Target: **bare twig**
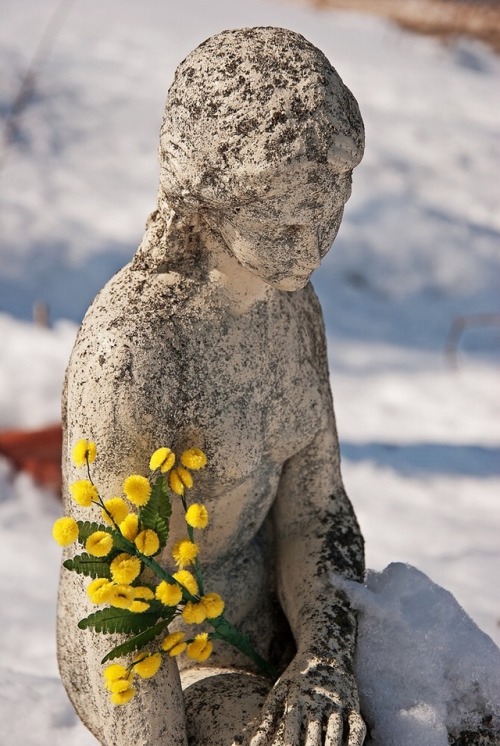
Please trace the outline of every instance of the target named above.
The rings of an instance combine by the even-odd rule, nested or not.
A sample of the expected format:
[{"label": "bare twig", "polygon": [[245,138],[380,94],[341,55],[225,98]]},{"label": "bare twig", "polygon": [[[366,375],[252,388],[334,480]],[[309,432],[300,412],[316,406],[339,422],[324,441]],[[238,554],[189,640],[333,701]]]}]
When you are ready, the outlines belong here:
[{"label": "bare twig", "polygon": [[480,313],[464,316],[459,316],[454,319],[450,329],[444,351],[446,359],[451,367],[458,368],[458,347],[463,333],[468,329],[480,327],[485,327],[500,326],[500,313]]},{"label": "bare twig", "polygon": [[15,132],[21,116],[27,105],[33,93],[37,79],[43,66],[50,55],[60,30],[72,6],[76,0],[60,0],[50,17],[29,65],[22,79],[5,121],[2,134],[2,149],[0,155],[0,173],[3,168],[10,148],[15,139]]}]

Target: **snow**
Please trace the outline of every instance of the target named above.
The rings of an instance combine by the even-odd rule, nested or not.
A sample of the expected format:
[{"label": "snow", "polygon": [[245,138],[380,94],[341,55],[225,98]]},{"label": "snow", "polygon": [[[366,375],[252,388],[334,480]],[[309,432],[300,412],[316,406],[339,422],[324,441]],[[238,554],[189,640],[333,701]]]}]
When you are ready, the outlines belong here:
[{"label": "snow", "polygon": [[[181,3],[73,0],[36,82],[36,92],[18,124],[0,172],[0,428],[36,427],[58,421],[63,371],[78,324],[90,300],[111,274],[129,259],[141,239],[145,218],[154,205],[158,169],[155,154],[164,98],[176,64],[200,41],[223,28],[250,25],[282,25],[299,31],[325,51],[360,102],[367,129],[367,155],[354,175],[354,189],[338,239],[313,280],[324,308],[345,483],[365,534],[369,574],[366,586],[348,590],[361,612],[358,675],[366,711],[377,715],[374,745],[445,744],[443,728],[468,707],[474,709],[472,678],[486,699],[499,691],[498,650],[484,633],[500,644],[500,608],[496,583],[500,569],[500,427],[498,391],[499,326],[473,327],[462,335],[456,370],[447,364],[442,351],[455,316],[498,312],[500,212],[498,202],[500,60],[479,43],[463,40],[444,46],[435,40],[406,33],[381,20],[349,13],[326,13],[269,1],[185,0]],[[24,476],[13,477],[0,459],[0,591],[4,600],[0,622],[0,717],[9,724],[9,741],[27,746],[96,744],[76,718],[59,682],[55,658],[54,621],[60,552],[50,538],[50,525],[61,509],[58,502]],[[0,117],[4,119],[44,28],[57,4],[56,0],[3,4],[0,31]],[[28,324],[34,301],[48,302],[54,323],[50,330]],[[483,632],[458,610],[457,601]]]},{"label": "snow", "polygon": [[480,726],[485,710],[500,713],[500,650],[487,635],[480,631],[450,593],[434,583],[419,570],[401,563],[391,563],[382,573],[369,572],[365,586],[346,581],[342,582],[360,616],[356,666],[363,710],[370,722],[375,724],[371,734],[373,746],[448,746],[448,732],[463,729],[473,730]]}]

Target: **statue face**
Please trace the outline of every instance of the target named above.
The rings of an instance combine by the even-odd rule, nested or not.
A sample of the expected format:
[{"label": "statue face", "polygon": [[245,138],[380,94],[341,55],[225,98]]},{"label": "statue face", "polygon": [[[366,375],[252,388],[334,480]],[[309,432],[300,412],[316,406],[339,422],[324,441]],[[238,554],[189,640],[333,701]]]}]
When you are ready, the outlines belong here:
[{"label": "statue face", "polygon": [[295,169],[290,173],[277,174],[264,180],[266,193],[262,198],[227,209],[218,216],[216,227],[228,247],[241,265],[270,285],[280,290],[291,291],[304,287],[315,269],[329,250],[337,234],[342,218],[344,206],[351,194],[351,172],[333,173],[328,167],[315,164],[305,164],[299,170]]}]

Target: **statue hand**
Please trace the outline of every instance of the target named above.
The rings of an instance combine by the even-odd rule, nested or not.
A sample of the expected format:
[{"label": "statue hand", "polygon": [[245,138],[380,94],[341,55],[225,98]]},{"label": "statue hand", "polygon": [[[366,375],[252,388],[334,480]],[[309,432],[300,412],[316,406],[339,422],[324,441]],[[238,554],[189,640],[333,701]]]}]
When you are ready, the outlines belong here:
[{"label": "statue hand", "polygon": [[264,703],[261,722],[250,741],[250,746],[362,746],[366,733],[366,727],[359,713],[357,688],[353,675],[344,669],[336,662],[331,664],[326,661],[297,656],[276,683]]}]

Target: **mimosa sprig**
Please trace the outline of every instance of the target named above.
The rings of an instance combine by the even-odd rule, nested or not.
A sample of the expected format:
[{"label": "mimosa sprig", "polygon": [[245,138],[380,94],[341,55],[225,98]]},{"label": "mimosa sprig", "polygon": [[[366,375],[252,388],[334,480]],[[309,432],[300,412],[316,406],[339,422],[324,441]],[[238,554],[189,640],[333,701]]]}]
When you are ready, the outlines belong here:
[{"label": "mimosa sprig", "polygon": [[[147,680],[158,672],[164,656],[174,657],[184,653],[194,661],[205,662],[213,652],[213,640],[224,640],[248,656],[267,677],[275,678],[276,674],[271,665],[257,654],[247,636],[239,632],[224,616],[225,603],[219,594],[205,592],[198,545],[195,540],[195,530],[203,530],[208,524],[208,511],[203,503],[188,503],[186,494],[194,485],[193,473],[204,468],[207,461],[204,452],[197,448],[187,449],[181,454],[178,465],[175,453],[168,447],[158,448],[151,457],[149,477],[134,473],[123,482],[123,495],[103,500],[91,476],[91,465],[97,457],[96,444],[83,438],[75,444],[72,453],[73,464],[86,470],[87,478],[74,481],[69,487],[73,499],[80,507],[100,510],[100,521],[77,521],[71,517],[58,518],[53,527],[53,537],[63,547],[77,542],[86,550],[62,563],[66,569],[93,578],[85,590],[91,602],[103,607],[78,622],[79,629],[91,629],[101,634],[123,633],[128,639],[110,650],[103,658],[102,664],[135,653],[132,661],[125,665],[115,662],[104,669],[104,679],[113,703],[119,705],[128,703],[135,696],[134,675]],[[174,544],[172,554],[177,570],[169,573],[158,561],[167,543],[172,509],[172,494],[181,499],[187,533]],[[188,639],[183,631],[168,633],[168,626],[177,615],[190,625],[208,623],[212,630],[199,632]],[[154,582],[142,578],[146,567],[154,577]]]}]

